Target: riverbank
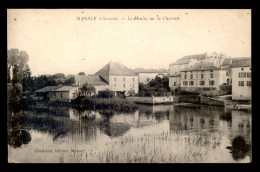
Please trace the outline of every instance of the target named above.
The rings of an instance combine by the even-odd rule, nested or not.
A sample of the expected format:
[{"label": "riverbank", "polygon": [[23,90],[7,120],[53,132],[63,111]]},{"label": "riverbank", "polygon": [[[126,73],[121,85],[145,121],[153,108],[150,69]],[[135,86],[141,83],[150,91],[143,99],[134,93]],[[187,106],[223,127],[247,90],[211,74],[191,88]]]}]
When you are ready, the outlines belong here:
[{"label": "riverbank", "polygon": [[122,98],[95,98],[79,97],[73,103],[76,108],[89,109],[94,110],[98,110],[109,109],[119,111],[134,111],[138,109],[138,105],[135,103],[126,99]]}]

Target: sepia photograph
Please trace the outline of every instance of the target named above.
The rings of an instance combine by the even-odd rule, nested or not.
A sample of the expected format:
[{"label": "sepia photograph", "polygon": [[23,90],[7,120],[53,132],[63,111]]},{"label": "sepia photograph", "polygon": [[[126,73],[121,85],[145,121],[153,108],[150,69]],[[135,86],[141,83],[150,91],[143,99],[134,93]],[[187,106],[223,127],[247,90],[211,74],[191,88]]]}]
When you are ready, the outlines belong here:
[{"label": "sepia photograph", "polygon": [[143,163],[147,164],[162,163],[252,163],[252,128],[251,37],[251,9],[7,9],[7,143],[8,163]]}]

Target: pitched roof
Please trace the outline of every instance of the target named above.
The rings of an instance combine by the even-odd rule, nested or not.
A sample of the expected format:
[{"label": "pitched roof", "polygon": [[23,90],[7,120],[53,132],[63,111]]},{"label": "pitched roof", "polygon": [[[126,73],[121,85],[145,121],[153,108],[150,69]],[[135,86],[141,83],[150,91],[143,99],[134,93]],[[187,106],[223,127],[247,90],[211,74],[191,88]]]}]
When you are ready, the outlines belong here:
[{"label": "pitched roof", "polygon": [[231,65],[232,68],[239,67],[251,67],[251,61],[239,61],[241,62],[236,62],[232,63],[232,67]]},{"label": "pitched roof", "polygon": [[201,60],[206,59],[206,53],[202,54],[198,54],[194,55],[185,56],[176,61],[177,62],[173,64],[185,64],[189,63],[192,59]]},{"label": "pitched roof", "polygon": [[108,85],[108,83],[103,78],[98,75],[87,76],[85,75],[76,75],[75,78],[75,82],[78,83],[78,82],[82,83],[86,83],[86,82],[91,85],[93,86]]},{"label": "pitched roof", "polygon": [[235,57],[237,58],[232,58],[232,64],[234,62],[247,61],[251,61],[251,58],[249,57]]},{"label": "pitched roof", "polygon": [[180,72],[185,71],[199,71],[214,70],[219,70],[221,69],[220,66],[217,66],[212,63],[208,63],[204,62],[205,63],[197,63],[188,68],[185,69]]},{"label": "pitched roof", "polygon": [[231,65],[232,63],[232,58],[225,58],[223,62],[222,61],[222,65]]},{"label": "pitched roof", "polygon": [[209,57],[214,56],[212,57],[223,58],[227,58],[227,55],[222,53],[212,52],[205,52],[207,53],[199,54],[185,56],[176,61],[174,64],[188,64],[192,59],[199,60],[203,60]]},{"label": "pitched roof", "polygon": [[141,68],[137,68],[132,70],[131,69],[132,73],[137,73],[135,74],[142,73],[169,73],[169,70],[163,69],[147,69]]},{"label": "pitched roof", "polygon": [[72,89],[77,88],[73,86],[63,86],[53,91],[57,92],[70,91]]},{"label": "pitched roof", "polygon": [[102,75],[100,76],[109,75],[125,76],[129,76],[136,75],[132,73],[131,70],[130,70],[125,66],[119,63],[115,62],[110,62],[97,72],[93,75]]},{"label": "pitched roof", "polygon": [[251,58],[249,57],[241,57],[239,58],[232,58],[232,65],[230,66],[235,67],[250,67],[251,65]]},{"label": "pitched roof", "polygon": [[47,86],[45,87],[40,89],[35,91],[35,92],[40,93],[41,91],[41,93],[45,92],[49,92],[54,90],[60,87],[61,86]]}]

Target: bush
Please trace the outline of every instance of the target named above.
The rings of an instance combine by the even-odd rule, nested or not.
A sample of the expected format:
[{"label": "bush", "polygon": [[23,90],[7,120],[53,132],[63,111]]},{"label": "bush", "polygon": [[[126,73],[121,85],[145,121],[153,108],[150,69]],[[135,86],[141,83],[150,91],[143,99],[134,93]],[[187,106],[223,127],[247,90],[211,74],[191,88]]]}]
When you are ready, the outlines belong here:
[{"label": "bush", "polygon": [[110,98],[114,97],[114,92],[110,90],[106,89],[108,90],[103,91],[99,91],[98,96],[98,98]]}]

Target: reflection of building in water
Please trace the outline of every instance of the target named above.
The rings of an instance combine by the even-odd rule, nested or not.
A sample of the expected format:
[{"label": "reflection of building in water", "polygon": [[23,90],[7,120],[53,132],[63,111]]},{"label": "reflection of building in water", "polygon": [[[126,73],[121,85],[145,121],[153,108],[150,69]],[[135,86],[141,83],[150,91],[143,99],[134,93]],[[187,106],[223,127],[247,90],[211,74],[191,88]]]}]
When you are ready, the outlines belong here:
[{"label": "reflection of building in water", "polygon": [[167,120],[169,116],[169,113],[172,113],[173,109],[173,105],[155,105],[151,106],[143,105],[139,105],[139,109],[137,111],[130,113],[124,113],[120,112],[120,113],[115,112],[115,114],[110,120],[111,122],[118,123],[125,123],[130,125],[134,127],[138,127],[142,126],[151,125],[159,122],[163,120]]},{"label": "reflection of building in water", "polygon": [[225,109],[221,107],[200,106],[174,106],[174,112],[170,114],[169,118],[170,128],[171,131],[187,130],[192,129],[196,130],[199,129],[208,129],[216,127],[219,125],[219,114],[224,113],[225,113]]},{"label": "reflection of building in water", "polygon": [[245,113],[247,112],[234,110],[232,112],[232,124],[231,137],[234,138],[239,135],[240,136],[244,137],[247,143],[251,143],[251,114]]}]

